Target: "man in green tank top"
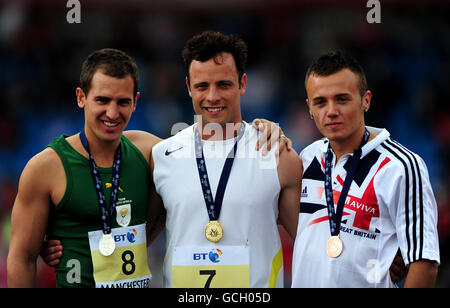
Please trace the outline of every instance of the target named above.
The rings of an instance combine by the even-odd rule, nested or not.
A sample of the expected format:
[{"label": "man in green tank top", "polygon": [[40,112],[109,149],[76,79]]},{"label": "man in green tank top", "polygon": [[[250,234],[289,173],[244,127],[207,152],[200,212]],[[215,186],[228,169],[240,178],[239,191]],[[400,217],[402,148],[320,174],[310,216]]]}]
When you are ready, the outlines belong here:
[{"label": "man in green tank top", "polygon": [[[84,110],[84,130],[79,134],[55,138],[46,149],[36,155],[27,163],[20,178],[18,192],[13,208],[11,238],[8,260],[8,287],[31,287],[36,285],[36,262],[45,238],[56,238],[60,241],[50,249],[54,254],[47,262],[57,258],[56,279],[58,287],[148,287],[151,276],[147,263],[146,243],[151,241],[163,230],[165,218],[156,212],[160,207],[148,205],[161,201],[154,191],[150,172],[152,147],[162,139],[144,131],[124,131],[135,109],[139,96],[137,66],[132,58],[117,49],[102,49],[92,53],[83,63],[80,78],[80,86],[76,90],[78,106]],[[271,135],[263,135],[258,143],[263,144]],[[279,150],[290,146],[290,140],[286,139]],[[64,254],[60,251],[64,245]]]},{"label": "man in green tank top", "polygon": [[[51,238],[58,238],[64,247],[64,254],[56,269],[57,286],[68,287],[92,287],[96,286],[113,287],[147,287],[151,276],[147,263],[147,256],[145,224],[149,210],[150,188],[152,182],[150,176],[150,155],[152,147],[161,139],[143,131],[124,131],[139,99],[137,67],[133,59],[121,51],[113,49],[104,49],[92,53],[83,64],[80,79],[80,86],[76,91],[78,106],[84,110],[85,121],[84,132],[88,147],[83,146],[79,134],[71,136],[61,136],[52,141],[49,146],[30,160],[24,169],[19,182],[19,187],[12,214],[12,231],[10,249],[8,257],[8,286],[13,287],[35,286],[36,276],[36,261],[46,234]],[[107,255],[102,251],[101,238],[108,235],[113,239],[113,254]],[[115,188],[113,178],[116,154],[120,148],[120,171],[118,184]],[[103,207],[108,217],[102,220],[99,192],[103,195]],[[92,172],[91,162],[97,166],[97,183]],[[115,189],[115,200],[111,206],[111,193]],[[106,221],[106,233],[102,223]]]}]

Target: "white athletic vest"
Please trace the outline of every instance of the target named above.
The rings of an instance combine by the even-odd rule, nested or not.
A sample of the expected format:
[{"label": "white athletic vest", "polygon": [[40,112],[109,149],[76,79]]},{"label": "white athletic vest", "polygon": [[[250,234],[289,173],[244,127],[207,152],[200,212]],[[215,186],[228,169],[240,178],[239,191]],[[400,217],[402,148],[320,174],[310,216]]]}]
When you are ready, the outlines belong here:
[{"label": "white athletic vest", "polygon": [[[277,226],[278,208],[278,200],[280,189],[274,150],[265,157],[255,150],[257,131],[245,122],[245,132],[238,144],[237,152],[225,192],[219,221],[225,231],[223,237],[219,243],[209,242],[205,236],[205,228],[209,220],[198,173],[194,149],[194,126],[190,126],[174,136],[159,143],[153,148],[154,170],[153,176],[157,192],[161,196],[167,211],[166,226],[166,252],[163,271],[165,287],[177,287],[172,282],[172,278],[189,270],[198,274],[202,270],[201,266],[222,269],[216,266],[228,264],[231,273],[236,266],[243,270],[244,280],[251,287],[283,287],[282,253],[280,237]],[[213,196],[215,196],[220,176],[226,157],[234,144],[234,139],[222,141],[202,141],[207,170]],[[220,279],[226,282],[226,278],[208,275],[208,271],[205,276],[197,276],[190,286],[196,287],[195,279],[201,279],[206,284],[210,277],[210,287],[223,285],[214,283]],[[173,256],[183,256],[177,259]],[[176,268],[176,273],[171,272]]]}]

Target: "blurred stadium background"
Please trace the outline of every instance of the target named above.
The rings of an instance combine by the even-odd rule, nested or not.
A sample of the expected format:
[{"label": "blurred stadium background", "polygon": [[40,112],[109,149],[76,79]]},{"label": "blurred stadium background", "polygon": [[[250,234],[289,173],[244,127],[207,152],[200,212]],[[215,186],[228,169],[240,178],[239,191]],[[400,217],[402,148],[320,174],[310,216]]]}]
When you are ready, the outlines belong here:
[{"label": "blurred stadium background", "polygon": [[[422,156],[427,164],[438,205],[441,258],[437,287],[450,287],[450,266],[448,262],[450,245],[449,161],[450,121],[449,105],[450,86],[450,6],[448,1],[381,0],[381,24],[369,24],[365,18],[369,10],[366,0],[238,0],[150,0],[81,0],[81,24],[68,24],[66,14],[70,11],[65,0],[0,0],[0,161],[0,287],[6,287],[6,261],[10,231],[10,213],[15,197],[20,174],[27,161],[60,134],[73,135],[83,127],[83,114],[76,104],[75,92],[83,59],[95,49],[110,47],[122,49],[136,59],[140,70],[141,97],[128,129],[144,129],[163,138],[170,137],[172,125],[178,122],[193,124],[193,113],[190,100],[185,88],[184,73],[181,51],[186,40],[194,34],[209,29],[236,34],[249,43],[248,88],[242,102],[244,119],[250,121],[256,117],[264,117],[279,123],[298,151],[320,136],[307,113],[303,83],[306,67],[313,58],[328,50],[341,49],[354,55],[365,68],[373,98],[367,121],[368,125],[387,128],[395,139]],[[150,249],[150,264],[154,277],[152,287],[161,287],[161,265],[165,239],[162,235]],[[53,287],[52,270],[40,262],[38,287]],[[290,285],[290,260],[293,242],[284,237],[286,283]]]}]

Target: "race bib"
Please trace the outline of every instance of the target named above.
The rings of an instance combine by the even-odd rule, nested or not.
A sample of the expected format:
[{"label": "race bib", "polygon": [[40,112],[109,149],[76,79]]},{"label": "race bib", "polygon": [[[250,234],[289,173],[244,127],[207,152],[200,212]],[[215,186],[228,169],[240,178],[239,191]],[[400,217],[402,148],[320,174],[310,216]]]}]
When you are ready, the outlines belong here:
[{"label": "race bib", "polygon": [[183,246],[175,247],[172,262],[172,287],[177,288],[250,288],[249,248],[245,246],[218,246]]},{"label": "race bib", "polygon": [[109,256],[103,256],[99,250],[99,242],[103,234],[103,230],[93,231],[88,233],[92,260],[93,264],[93,275],[97,288],[148,288],[152,276],[147,261],[147,253],[146,232],[145,223],[141,225],[111,229],[111,233],[116,245],[114,252]]}]

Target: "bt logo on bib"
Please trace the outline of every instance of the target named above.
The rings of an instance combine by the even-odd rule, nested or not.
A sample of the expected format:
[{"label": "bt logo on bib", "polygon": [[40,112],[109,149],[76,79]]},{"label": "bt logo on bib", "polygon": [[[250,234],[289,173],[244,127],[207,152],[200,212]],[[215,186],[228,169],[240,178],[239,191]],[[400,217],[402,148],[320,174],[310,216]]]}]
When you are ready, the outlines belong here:
[{"label": "bt logo on bib", "polygon": [[133,243],[136,241],[137,233],[136,229],[130,229],[126,234],[122,234],[114,235],[114,241],[117,242],[128,240],[128,242]]},{"label": "bt logo on bib", "polygon": [[130,230],[127,234],[127,238],[129,242],[134,243],[136,241],[137,231],[134,229],[130,229]]},{"label": "bt logo on bib", "polygon": [[219,257],[223,254],[221,250],[219,249],[212,249],[211,253],[210,251],[209,254],[209,258],[213,263],[217,263],[220,262]]},{"label": "bt logo on bib", "polygon": [[223,252],[219,249],[214,248],[208,253],[194,253],[193,256],[193,260],[197,261],[202,260],[207,260],[208,257],[210,261],[214,263],[216,263],[220,262],[219,258],[223,255]]}]

